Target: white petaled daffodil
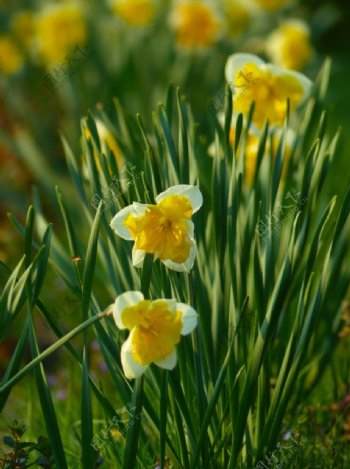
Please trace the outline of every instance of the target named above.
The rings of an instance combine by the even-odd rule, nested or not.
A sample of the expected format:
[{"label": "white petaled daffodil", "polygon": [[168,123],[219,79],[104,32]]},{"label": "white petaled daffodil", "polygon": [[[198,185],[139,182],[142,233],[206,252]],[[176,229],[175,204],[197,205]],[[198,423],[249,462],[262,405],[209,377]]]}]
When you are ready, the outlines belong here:
[{"label": "white petaled daffodil", "polygon": [[127,339],[123,344],[121,350],[121,360],[124,373],[127,379],[134,379],[142,375],[149,365],[153,363],[164,369],[171,370],[177,365],[176,345],[180,342],[181,335],[186,335],[193,331],[197,324],[197,314],[191,306],[168,299],[146,300],[141,292],[129,291],[118,296],[113,306],[113,316],[118,329],[128,329],[130,333]]},{"label": "white petaled daffodil", "polygon": [[247,115],[253,102],[255,103],[253,120],[257,127],[261,128],[267,119],[271,125],[282,125],[287,113],[287,100],[289,100],[291,111],[301,105],[310,94],[312,83],[306,76],[298,72],[287,70],[265,62],[257,56],[250,54],[242,54],[238,53],[230,56],[227,61],[225,71],[226,79],[233,91],[233,108],[235,112],[240,112]]},{"label": "white petaled daffodil", "polygon": [[202,194],[197,186],[187,185],[176,185],[159,194],[155,200],[157,204],[143,204],[135,202],[119,211],[112,220],[110,225],[115,232],[124,239],[134,241],[132,260],[135,267],[141,267],[146,254],[152,254],[155,259],[159,259],[170,269],[181,272],[189,272],[193,266],[196,252],[196,243],[194,237],[194,226],[191,220],[192,215],[199,210],[203,202]]}]

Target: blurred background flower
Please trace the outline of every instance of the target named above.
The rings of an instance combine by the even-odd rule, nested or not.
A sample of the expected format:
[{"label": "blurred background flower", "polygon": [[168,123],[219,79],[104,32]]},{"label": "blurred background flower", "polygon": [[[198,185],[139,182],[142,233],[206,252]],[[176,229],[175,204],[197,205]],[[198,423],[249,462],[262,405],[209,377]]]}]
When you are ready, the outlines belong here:
[{"label": "blurred background flower", "polygon": [[266,41],[266,52],[272,61],[278,65],[293,70],[301,70],[309,63],[312,57],[311,33],[309,27],[305,21],[292,19],[283,23],[269,35]]}]

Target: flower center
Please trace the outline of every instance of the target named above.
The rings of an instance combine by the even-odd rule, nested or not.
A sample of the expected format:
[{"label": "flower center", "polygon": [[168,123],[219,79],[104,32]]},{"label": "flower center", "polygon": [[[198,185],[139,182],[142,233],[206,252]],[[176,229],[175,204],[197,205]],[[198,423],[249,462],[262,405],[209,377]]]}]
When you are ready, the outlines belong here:
[{"label": "flower center", "polygon": [[254,120],[257,125],[261,127],[266,119],[272,124],[281,125],[286,115],[287,107],[287,98],[290,102],[290,107],[292,111],[300,102],[303,94],[303,89],[297,78],[287,72],[282,75],[275,75],[269,70],[260,69],[255,63],[247,63],[244,67],[235,74],[234,81],[235,90],[234,101],[234,107],[235,111],[247,114],[249,112],[251,104],[255,101]]},{"label": "flower center", "polygon": [[126,218],[123,223],[129,230],[135,241],[135,247],[148,253],[153,253],[162,260],[169,259],[177,263],[182,263],[188,258],[190,248],[193,243],[188,235],[190,219],[192,214],[192,208],[187,198],[183,196],[169,195],[163,199],[156,205],[148,205],[144,215],[136,216],[129,214]]}]

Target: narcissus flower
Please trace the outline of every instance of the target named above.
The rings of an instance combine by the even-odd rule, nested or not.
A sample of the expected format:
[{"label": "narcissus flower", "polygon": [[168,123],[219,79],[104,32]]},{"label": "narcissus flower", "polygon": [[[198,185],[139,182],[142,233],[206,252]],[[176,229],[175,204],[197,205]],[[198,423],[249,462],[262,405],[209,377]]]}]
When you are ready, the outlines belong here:
[{"label": "narcissus flower", "polygon": [[155,259],[160,259],[168,268],[178,271],[189,271],[192,267],[195,259],[196,247],[194,236],[194,226],[191,220],[192,215],[199,210],[203,202],[202,195],[198,187],[187,185],[178,185],[170,188],[156,197],[156,205],[148,205],[135,202],[118,212],[112,220],[110,225],[119,236],[127,240],[134,240],[133,257],[133,265],[137,267],[142,266],[146,253],[153,254]]},{"label": "narcissus flower", "polygon": [[206,48],[212,46],[218,38],[222,25],[215,8],[211,3],[203,1],[180,0],[175,1],[170,20],[173,28],[176,34],[176,38],[178,45],[184,48]]},{"label": "narcissus flower", "polygon": [[162,368],[170,370],[176,366],[177,359],[175,346],[179,343],[181,336],[189,334],[197,325],[197,314],[193,308],[183,303],[178,303],[174,300],[160,299],[153,301],[144,299],[143,293],[132,291],[121,294],[116,300],[113,306],[113,316],[118,329],[129,329],[130,333],[128,338],[121,348],[121,360],[125,376],[129,379],[134,379],[142,374],[152,362]]},{"label": "narcissus flower", "polygon": [[120,17],[126,23],[131,26],[144,26],[150,24],[153,20],[155,16],[156,12],[156,5],[154,0],[115,0],[111,2],[111,6],[116,15]]},{"label": "narcissus flower", "polygon": [[52,4],[45,7],[40,13],[36,21],[36,34],[37,46],[40,56],[47,66],[51,66],[63,63],[67,56],[75,47],[85,45],[87,37],[87,31],[86,24],[83,12],[81,8],[78,4],[71,3],[67,4]]},{"label": "narcissus flower", "polygon": [[301,105],[309,94],[312,85],[310,80],[302,74],[297,72],[286,70],[270,64],[266,64],[263,60],[256,56],[251,54],[233,54],[228,59],[225,70],[226,78],[232,89],[234,94],[233,99],[233,105],[234,111],[247,115],[253,102],[255,103],[255,107],[253,119],[257,127],[262,127],[266,119],[273,125],[282,125],[286,116],[287,106],[287,100],[289,100],[291,112],[300,105]]},{"label": "narcissus flower", "polygon": [[310,30],[307,24],[300,20],[290,20],[285,22],[277,29],[271,33],[266,42],[265,47],[267,53],[273,62],[280,66],[290,69],[301,70],[310,60],[312,56],[312,49],[310,35]]},{"label": "narcissus flower", "polygon": [[23,55],[19,49],[16,44],[10,37],[6,36],[2,36],[0,39],[0,72],[1,72],[7,75],[15,74],[17,72],[21,69],[24,63],[24,59]]}]

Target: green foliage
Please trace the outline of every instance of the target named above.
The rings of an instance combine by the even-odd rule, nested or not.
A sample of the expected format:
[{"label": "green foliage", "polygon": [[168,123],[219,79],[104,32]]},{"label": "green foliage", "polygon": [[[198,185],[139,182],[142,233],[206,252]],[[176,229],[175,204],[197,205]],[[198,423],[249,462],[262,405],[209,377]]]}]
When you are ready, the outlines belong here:
[{"label": "green foliage", "polygon": [[[13,223],[24,235],[24,256],[12,273],[6,269],[7,281],[1,296],[1,340],[20,314],[24,318],[25,326],[0,386],[0,400],[3,408],[12,389],[26,374],[34,373],[52,454],[58,468],[72,467],[76,460],[69,455],[74,445],[61,435],[57,416],[42,364],[43,360],[64,345],[81,372],[80,438],[83,468],[95,467],[102,463],[98,453],[110,467],[149,467],[158,459],[165,469],[167,456],[173,468],[235,468],[252,467],[274,451],[282,441],[285,428],[301,432],[297,417],[327,368],[334,353],[340,328],[341,304],[346,295],[350,277],[346,261],[350,191],[344,196],[328,197],[327,176],[332,173],[338,137],[328,135],[326,115],[318,99],[324,92],[325,75],[319,79],[319,86],[296,125],[297,138],[285,173],[287,119],[273,158],[269,143],[275,131],[266,125],[261,134],[252,183],[247,180],[244,164],[236,155],[240,144],[245,150],[251,119],[238,116],[234,141],[229,140],[232,116],[231,95],[227,89],[224,127],[214,121],[215,139],[213,158],[209,158],[187,101],[170,86],[164,106],[160,105],[147,126],[137,117],[127,116],[117,101],[115,113],[108,117],[102,111],[84,120],[81,128],[89,128],[90,138],[83,132],[81,140],[84,157],[74,153],[65,139],[63,145],[74,189],[51,191],[50,200],[57,198],[67,240],[59,227],[50,227],[37,194],[24,227],[12,216]],[[115,236],[108,224],[116,212],[133,201],[151,203],[159,192],[176,183],[199,184],[204,197],[204,205],[194,218],[199,253],[191,274],[172,272],[148,255],[141,272],[131,265],[131,244]],[[149,298],[172,298],[192,305],[198,313],[199,328],[178,345],[178,366],[171,373],[152,367],[133,385],[125,379],[121,368],[120,351],[125,335],[116,331],[109,306],[121,292],[140,289]],[[66,334],[61,330],[44,297],[45,275],[49,270],[61,279],[80,304],[78,325]],[[112,385],[112,391],[93,378],[87,348],[93,336],[97,339]],[[111,126],[126,165],[122,168],[110,149],[103,147],[95,123],[95,117]],[[36,324],[38,313],[58,339],[43,352],[38,351]],[[29,342],[33,359],[21,368],[24,346]],[[94,438],[101,436],[100,419],[105,423],[103,446],[93,446]],[[120,419],[119,405],[129,408],[127,422]],[[118,438],[113,440],[111,421],[117,422]],[[83,344],[70,342],[83,331]]]}]

